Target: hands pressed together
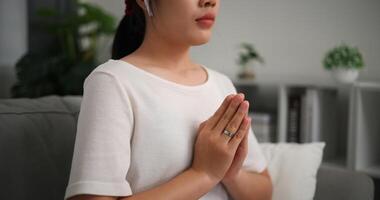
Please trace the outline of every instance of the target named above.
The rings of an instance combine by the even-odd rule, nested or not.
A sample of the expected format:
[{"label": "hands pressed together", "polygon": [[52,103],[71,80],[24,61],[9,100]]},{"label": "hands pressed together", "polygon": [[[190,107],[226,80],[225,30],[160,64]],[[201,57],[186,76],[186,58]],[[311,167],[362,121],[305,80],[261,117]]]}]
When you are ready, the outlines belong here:
[{"label": "hands pressed together", "polygon": [[[248,100],[244,100],[244,94],[240,93],[228,95],[224,100],[222,104],[214,114],[207,120],[201,123],[198,130],[198,134],[194,148],[194,156],[191,168],[199,172],[207,174],[212,180],[224,182],[233,179],[239,175],[242,166],[248,152],[248,134],[251,123],[251,119],[248,115],[249,104]],[[223,133],[225,129],[235,134],[231,137]]]}]

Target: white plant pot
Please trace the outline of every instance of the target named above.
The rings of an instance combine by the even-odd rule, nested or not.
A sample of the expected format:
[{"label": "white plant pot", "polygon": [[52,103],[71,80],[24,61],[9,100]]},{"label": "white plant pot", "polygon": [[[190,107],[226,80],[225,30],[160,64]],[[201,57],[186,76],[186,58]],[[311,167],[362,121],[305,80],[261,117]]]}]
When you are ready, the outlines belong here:
[{"label": "white plant pot", "polygon": [[359,70],[358,69],[346,68],[339,67],[337,68],[333,68],[332,70],[332,74],[333,76],[338,82],[346,84],[354,83],[356,79],[357,79],[359,74]]}]

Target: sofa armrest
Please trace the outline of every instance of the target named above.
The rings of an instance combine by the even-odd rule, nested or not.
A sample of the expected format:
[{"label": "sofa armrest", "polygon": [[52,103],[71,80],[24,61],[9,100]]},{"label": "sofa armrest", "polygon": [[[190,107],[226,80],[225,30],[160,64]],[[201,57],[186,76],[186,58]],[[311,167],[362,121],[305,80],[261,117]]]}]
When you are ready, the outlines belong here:
[{"label": "sofa armrest", "polygon": [[374,200],[374,183],[372,178],[367,175],[363,173],[346,169],[325,166],[321,166],[318,171],[317,176],[317,185],[315,195],[315,200],[330,200],[336,199],[355,200],[359,199],[364,200]]}]

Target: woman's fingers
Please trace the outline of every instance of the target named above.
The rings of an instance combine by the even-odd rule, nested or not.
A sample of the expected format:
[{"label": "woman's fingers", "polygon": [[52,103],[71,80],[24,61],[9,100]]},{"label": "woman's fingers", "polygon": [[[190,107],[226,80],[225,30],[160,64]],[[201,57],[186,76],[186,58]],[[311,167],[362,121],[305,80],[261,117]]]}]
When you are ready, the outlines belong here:
[{"label": "woman's fingers", "polygon": [[207,127],[208,125],[211,129],[215,127],[220,118],[225,112],[234,96],[236,96],[236,94],[229,94],[224,100],[221,105],[213,115],[213,116],[208,119],[208,122]]},{"label": "woman's fingers", "polygon": [[[220,141],[222,139],[221,135],[222,131],[231,120],[233,119],[238,122],[238,117],[234,118],[236,111],[244,99],[244,95],[238,95],[234,94],[232,95],[228,95],[213,116],[204,122],[200,124],[194,150],[194,156],[192,164],[192,168],[199,171],[202,171],[219,180],[221,180],[231,166],[235,156],[237,148],[246,134],[243,133],[247,130],[245,120],[240,119],[241,123],[237,134],[228,140]],[[238,111],[240,118],[241,113],[245,113],[249,104],[243,103],[241,107],[242,110]],[[219,126],[218,130],[214,129]]]},{"label": "woman's fingers", "polygon": [[200,124],[198,129],[199,131],[203,129],[206,125],[208,122],[208,120],[207,120],[205,121],[204,121]]},{"label": "woman's fingers", "polygon": [[[249,102],[245,100],[240,104],[238,109],[236,113],[234,115],[232,119],[228,124],[225,129],[233,133],[236,133],[241,125],[243,119],[246,115],[249,107]],[[228,140],[225,141],[228,142]],[[223,134],[222,132],[221,134]]]},{"label": "woman's fingers", "polygon": [[239,145],[243,138],[248,134],[251,123],[251,118],[247,116],[243,119],[243,120],[239,129],[235,135],[229,141],[229,145],[235,150]]},{"label": "woman's fingers", "polygon": [[218,121],[215,127],[214,126],[214,131],[218,133],[222,133],[235,114],[239,106],[244,99],[244,94],[241,94],[237,95],[232,99],[230,104],[222,116],[220,116]]}]

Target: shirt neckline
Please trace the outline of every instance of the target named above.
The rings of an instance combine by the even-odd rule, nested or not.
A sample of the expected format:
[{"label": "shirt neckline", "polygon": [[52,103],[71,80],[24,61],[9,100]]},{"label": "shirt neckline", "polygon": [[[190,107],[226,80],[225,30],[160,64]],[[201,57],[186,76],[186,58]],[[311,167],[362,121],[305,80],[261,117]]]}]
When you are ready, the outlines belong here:
[{"label": "shirt neckline", "polygon": [[149,77],[158,81],[165,84],[165,85],[176,88],[183,89],[181,90],[194,91],[200,90],[203,88],[207,87],[210,83],[212,78],[210,70],[205,66],[201,64],[199,65],[206,71],[207,75],[207,80],[201,84],[191,86],[189,85],[185,85],[174,82],[163,78],[157,75],[142,69],[126,61],[122,60],[109,59],[111,60],[109,61],[117,62],[122,64],[128,66],[138,72]]}]

